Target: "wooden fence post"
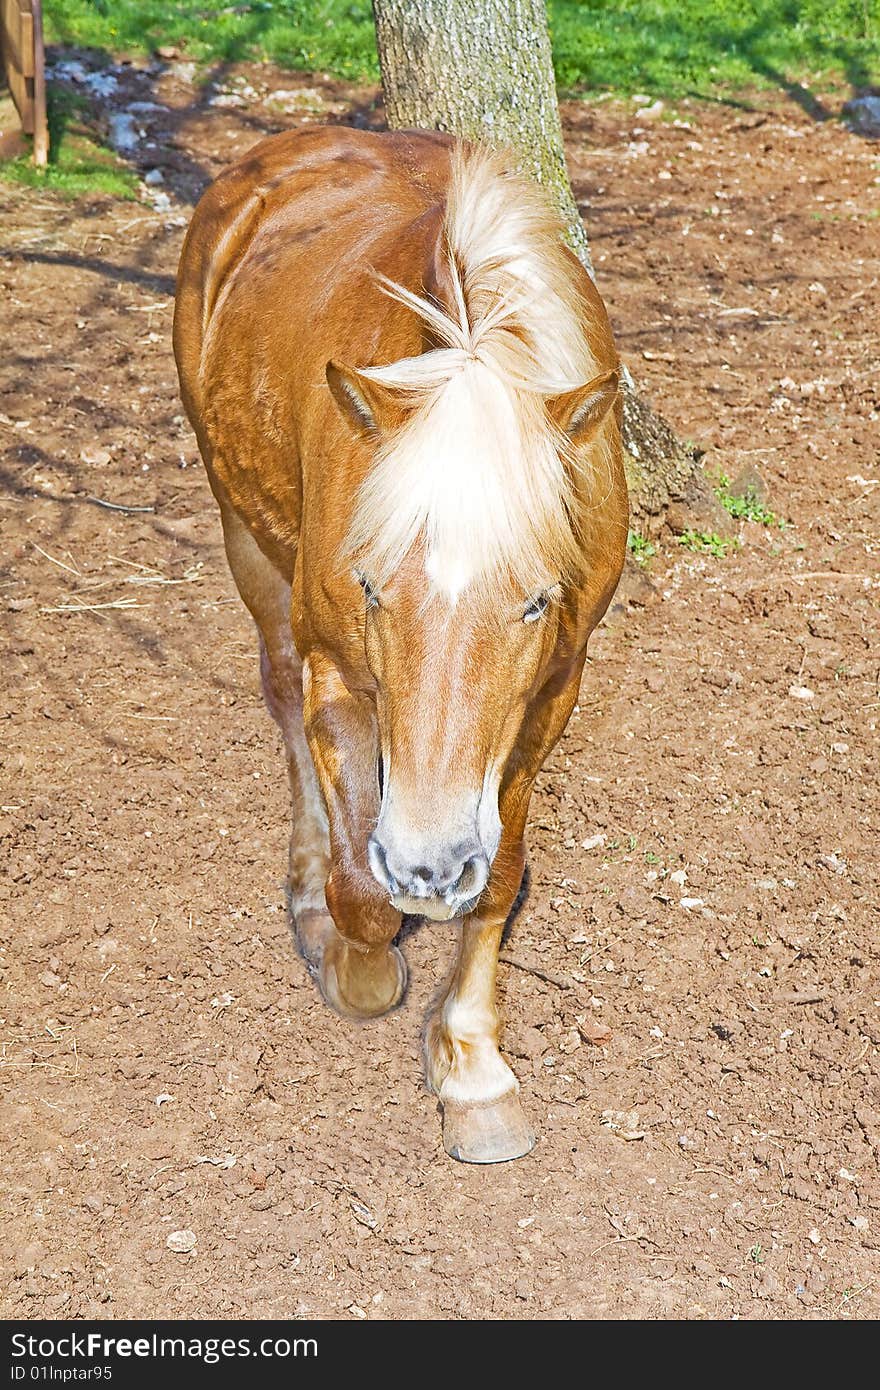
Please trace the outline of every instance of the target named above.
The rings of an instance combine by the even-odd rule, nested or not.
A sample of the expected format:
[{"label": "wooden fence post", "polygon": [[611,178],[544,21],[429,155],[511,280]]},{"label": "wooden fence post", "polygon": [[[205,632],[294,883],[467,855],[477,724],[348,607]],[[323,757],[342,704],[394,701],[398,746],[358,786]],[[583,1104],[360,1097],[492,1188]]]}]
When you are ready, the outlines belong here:
[{"label": "wooden fence post", "polygon": [[37,165],[46,165],[48,158],[49,146],[45,88],[44,49],[41,0],[0,0],[0,35],[4,71],[11,96],[18,111],[23,132],[33,137],[33,157]]}]

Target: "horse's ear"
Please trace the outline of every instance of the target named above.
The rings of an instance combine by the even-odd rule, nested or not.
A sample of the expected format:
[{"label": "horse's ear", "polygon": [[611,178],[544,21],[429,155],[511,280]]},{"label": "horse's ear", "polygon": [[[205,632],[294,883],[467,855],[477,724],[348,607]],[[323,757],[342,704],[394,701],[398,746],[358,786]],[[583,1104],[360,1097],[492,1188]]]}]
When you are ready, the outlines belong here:
[{"label": "horse's ear", "polygon": [[327,383],[343,415],[357,432],[374,440],[389,433],[403,422],[404,412],[399,396],[390,388],[355,369],[330,360],[326,368]]},{"label": "horse's ear", "polygon": [[614,369],[573,390],[548,399],[547,407],[551,417],[562,432],[577,445],[587,443],[594,437],[617,396],[620,384],[620,372]]}]

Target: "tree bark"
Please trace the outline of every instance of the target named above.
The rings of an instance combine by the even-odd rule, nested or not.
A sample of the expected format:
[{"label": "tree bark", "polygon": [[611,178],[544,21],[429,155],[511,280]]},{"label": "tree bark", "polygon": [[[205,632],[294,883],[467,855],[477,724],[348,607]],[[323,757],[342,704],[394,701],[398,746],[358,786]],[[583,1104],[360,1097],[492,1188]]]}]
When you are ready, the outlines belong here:
[{"label": "tree bark", "polygon": [[[511,151],[522,171],[543,183],[559,210],[567,241],[594,279],[588,239],[568,177],[553,68],[545,0],[372,0],[388,125],[395,129],[435,129]],[[693,507],[697,515],[716,524],[727,515],[718,506],[694,455],[640,394],[625,370],[623,443],[627,452],[632,510],[637,528],[656,531],[672,501]]]}]

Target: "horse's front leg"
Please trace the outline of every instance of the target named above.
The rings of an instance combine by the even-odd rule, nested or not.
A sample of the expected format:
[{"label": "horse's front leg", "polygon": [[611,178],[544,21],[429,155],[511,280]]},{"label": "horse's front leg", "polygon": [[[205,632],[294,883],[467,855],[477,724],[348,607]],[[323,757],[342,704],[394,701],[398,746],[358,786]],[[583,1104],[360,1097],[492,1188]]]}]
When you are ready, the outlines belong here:
[{"label": "horse's front leg", "polygon": [[529,1152],[536,1139],[519,1102],[519,1082],[499,1052],[500,1018],[495,997],[498,954],[504,926],[520,889],[525,863],[525,825],[534,777],[565,726],[577,697],[581,663],[573,664],[568,682],[553,694],[535,702],[522,728],[513,772],[500,801],[502,837],[488,883],[474,914],[463,920],[457,960],[445,993],[429,1019],[425,1037],[428,1081],[443,1106],[443,1144],[451,1156],[465,1162],[486,1163],[515,1159]]},{"label": "horse's front leg", "polygon": [[299,944],[315,970],[323,996],[335,1010],[346,1017],[367,1018],[385,1014],[401,1000],[408,977],[403,955],[392,943],[400,928],[402,918],[382,893],[369,869],[365,847],[379,810],[378,749],[375,722],[367,701],[349,692],[332,663],[314,655],[303,664],[303,689],[306,734],[327,809],[332,864],[325,888],[327,912],[311,913],[298,932]]},{"label": "horse's front leg", "polygon": [[505,921],[520,884],[525,856],[521,842],[513,848],[502,843],[498,858],[505,861],[502,885],[495,878],[495,891],[474,915],[463,919],[457,958],[447,989],[428,1021],[425,1042],[428,1082],[439,1097],[443,1113],[443,1141],[447,1154],[466,1163],[491,1163],[515,1159],[531,1151],[536,1139],[518,1099],[519,1083],[498,1049],[501,1023],[496,1001],[496,979],[499,948]]}]

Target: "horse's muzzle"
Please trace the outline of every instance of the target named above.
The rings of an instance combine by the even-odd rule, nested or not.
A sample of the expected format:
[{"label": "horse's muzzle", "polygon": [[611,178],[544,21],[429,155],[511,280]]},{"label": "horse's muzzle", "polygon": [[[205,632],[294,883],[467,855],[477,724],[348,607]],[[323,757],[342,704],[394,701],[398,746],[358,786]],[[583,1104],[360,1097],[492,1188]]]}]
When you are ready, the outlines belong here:
[{"label": "horse's muzzle", "polygon": [[410,865],[405,857],[397,854],[374,834],[368,842],[368,860],[373,874],[379,884],[389,895],[395,907],[403,913],[425,916],[434,920],[448,920],[472,910],[488,879],[490,867],[488,858],[479,842],[473,841],[429,854],[423,850],[419,857],[421,861]]}]

